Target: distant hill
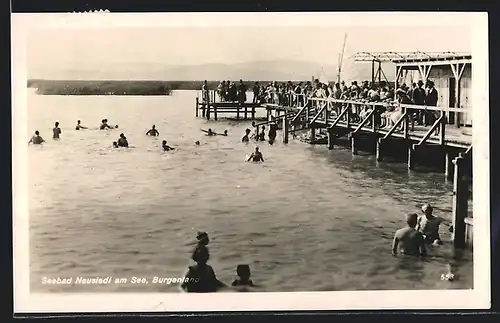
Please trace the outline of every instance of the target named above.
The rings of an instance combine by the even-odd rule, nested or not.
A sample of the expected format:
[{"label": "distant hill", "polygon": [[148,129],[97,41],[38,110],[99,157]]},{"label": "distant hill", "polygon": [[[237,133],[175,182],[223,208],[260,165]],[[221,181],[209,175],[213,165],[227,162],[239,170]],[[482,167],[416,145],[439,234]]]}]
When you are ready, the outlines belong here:
[{"label": "distant hill", "polygon": [[[312,76],[319,77],[321,73],[328,79],[332,81],[336,79],[337,69],[336,65],[323,65],[315,63],[290,60],[269,60],[267,61],[257,61],[234,64],[222,64],[216,63],[185,66],[173,66],[168,64],[135,62],[127,63],[117,63],[107,64],[105,68],[79,68],[77,64],[71,68],[29,70],[29,78],[38,79],[67,80],[162,80],[166,81],[193,80],[270,80],[285,81],[310,80]],[[345,62],[343,68],[342,79],[349,80],[371,79],[371,64],[364,63]],[[394,77],[394,68],[389,66],[385,72],[390,81]]]}]

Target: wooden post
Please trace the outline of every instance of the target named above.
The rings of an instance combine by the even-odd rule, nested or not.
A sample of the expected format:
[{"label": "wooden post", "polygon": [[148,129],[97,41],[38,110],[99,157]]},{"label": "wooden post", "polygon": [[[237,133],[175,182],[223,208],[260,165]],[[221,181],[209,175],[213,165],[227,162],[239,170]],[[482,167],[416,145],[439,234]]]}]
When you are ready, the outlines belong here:
[{"label": "wooden post", "polygon": [[199,99],[200,98],[196,97],[196,107],[195,114],[197,118],[199,115]]},{"label": "wooden post", "polygon": [[313,143],[316,139],[316,131],[315,127],[311,126],[310,131],[310,143]]},{"label": "wooden post", "polygon": [[377,138],[376,143],[376,161],[382,161],[383,157],[382,150],[382,138]]},{"label": "wooden post", "polygon": [[410,170],[414,169],[416,151],[414,146],[410,141],[408,144],[408,158],[407,165]]},{"label": "wooden post", "polygon": [[271,111],[269,107],[266,108],[267,116],[267,121],[270,121]]},{"label": "wooden post", "polygon": [[255,115],[256,109],[254,105],[252,108],[252,113],[251,111],[252,116],[252,120],[255,120]]},{"label": "wooden post", "polygon": [[282,118],[283,125],[282,127],[283,139],[283,143],[287,144],[288,143],[289,135],[289,122],[288,118],[284,117],[285,118]]},{"label": "wooden post", "polygon": [[328,134],[328,149],[330,150],[334,149],[334,142],[335,140],[334,133],[333,129],[328,128],[327,130]]},{"label": "wooden post", "polygon": [[239,103],[236,108],[236,119],[239,120],[240,120],[240,108]]},{"label": "wooden post", "polygon": [[214,110],[214,119],[216,122],[218,118],[217,107],[215,104],[215,102],[213,106]]},{"label": "wooden post", "polygon": [[245,103],[244,110],[244,119],[247,120],[248,118],[248,108],[246,104]]},{"label": "wooden post", "polygon": [[356,138],[356,135],[354,133],[350,133],[349,135],[351,143],[351,150],[353,155],[357,155],[358,153]]},{"label": "wooden post", "polygon": [[445,175],[446,179],[452,180],[453,179],[454,169],[453,159],[450,152],[449,151],[444,153],[444,157]]},{"label": "wooden post", "polygon": [[453,160],[454,166],[453,196],[452,217],[452,224],[453,228],[452,239],[455,248],[465,248],[465,240],[466,228],[465,219],[468,213],[468,183],[463,178],[466,164],[465,160],[461,154]]},{"label": "wooden post", "polygon": [[210,120],[210,111],[211,113],[210,105],[206,105],[207,109],[206,110],[206,116],[207,120]]},{"label": "wooden post", "polygon": [[255,132],[255,139],[258,140],[259,131],[259,127],[257,124]]}]

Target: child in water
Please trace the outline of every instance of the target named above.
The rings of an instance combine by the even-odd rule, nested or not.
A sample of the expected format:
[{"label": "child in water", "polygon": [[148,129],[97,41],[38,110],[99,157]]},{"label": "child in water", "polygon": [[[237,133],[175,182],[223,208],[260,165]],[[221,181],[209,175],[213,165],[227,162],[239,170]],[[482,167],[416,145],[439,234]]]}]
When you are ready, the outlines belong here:
[{"label": "child in water", "polygon": [[167,141],[165,140],[163,140],[162,145],[162,149],[163,147],[164,151],[168,151],[173,150],[176,148],[170,147],[171,146],[167,145]]},{"label": "child in water", "polygon": [[232,286],[255,286],[250,278],[251,274],[250,269],[248,265],[240,265],[242,264],[238,265],[236,270],[238,277],[238,279],[237,279],[232,282]]},{"label": "child in water", "polygon": [[114,141],[113,144],[113,148],[119,148],[117,141]]},{"label": "child in water", "polygon": [[198,232],[196,239],[197,239],[197,244],[194,251],[193,250],[192,259],[194,260],[196,254],[201,251],[209,253],[208,252],[207,244],[208,245],[210,241],[208,234],[205,232]]}]

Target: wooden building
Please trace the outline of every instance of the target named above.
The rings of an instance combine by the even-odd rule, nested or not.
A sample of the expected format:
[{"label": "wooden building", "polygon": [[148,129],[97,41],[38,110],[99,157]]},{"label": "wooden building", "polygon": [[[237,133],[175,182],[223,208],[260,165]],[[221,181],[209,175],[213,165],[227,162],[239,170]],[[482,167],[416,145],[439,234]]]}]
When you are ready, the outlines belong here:
[{"label": "wooden building", "polygon": [[[376,81],[378,76],[379,83],[384,78],[386,82],[391,82],[386,78],[382,68],[382,63],[386,63],[390,62],[395,64],[396,72],[395,84],[398,86],[405,82],[409,87],[414,82],[431,80],[435,83],[435,87],[438,92],[438,107],[449,108],[461,108],[470,111],[471,107],[472,71],[472,56],[469,54],[445,52],[441,53],[407,52],[359,52],[354,55],[355,62],[372,62],[372,82]],[[451,112],[446,112],[446,121],[450,124],[455,124],[456,127],[467,126],[472,126],[472,113],[459,113]]]},{"label": "wooden building", "polygon": [[[396,83],[407,82],[408,73],[414,71],[418,77],[412,76],[414,82],[421,80],[425,83],[428,80],[433,81],[438,92],[438,107],[455,108],[460,108],[470,111],[471,107],[472,81],[472,59],[471,55],[441,54],[443,55],[429,55],[429,57],[412,57],[397,59],[392,61],[396,66]],[[472,113],[463,113],[447,112],[446,115],[448,124],[454,124],[458,127],[465,126],[472,126]]]}]

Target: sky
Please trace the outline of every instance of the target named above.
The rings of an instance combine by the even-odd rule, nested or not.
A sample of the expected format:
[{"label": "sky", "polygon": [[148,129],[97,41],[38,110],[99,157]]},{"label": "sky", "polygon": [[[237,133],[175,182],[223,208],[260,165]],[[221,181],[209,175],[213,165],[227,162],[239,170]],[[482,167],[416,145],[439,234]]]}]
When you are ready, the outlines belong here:
[{"label": "sky", "polygon": [[194,27],[138,28],[64,29],[39,29],[30,32],[27,37],[27,59],[28,69],[41,67],[48,68],[60,68],[77,64],[81,67],[96,68],[118,62],[160,63],[170,65],[195,65],[209,63],[224,63],[228,64],[251,61],[285,59],[330,64],[336,64],[342,48],[344,35],[347,34],[346,49],[344,54],[346,58],[359,51],[375,52],[380,51],[414,51],[435,52],[450,51],[471,52],[469,29],[465,28],[449,27],[351,27],[347,28],[331,27],[279,27]]}]

